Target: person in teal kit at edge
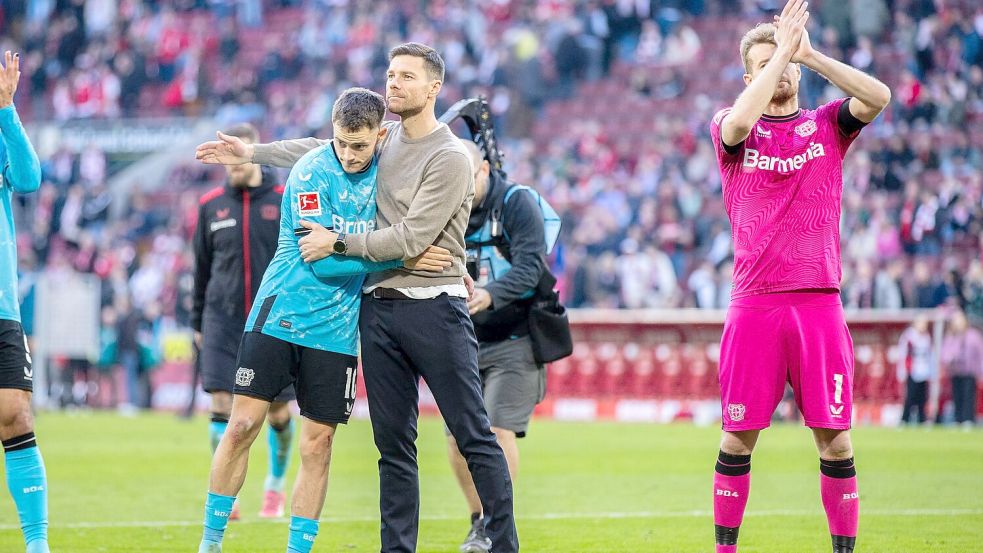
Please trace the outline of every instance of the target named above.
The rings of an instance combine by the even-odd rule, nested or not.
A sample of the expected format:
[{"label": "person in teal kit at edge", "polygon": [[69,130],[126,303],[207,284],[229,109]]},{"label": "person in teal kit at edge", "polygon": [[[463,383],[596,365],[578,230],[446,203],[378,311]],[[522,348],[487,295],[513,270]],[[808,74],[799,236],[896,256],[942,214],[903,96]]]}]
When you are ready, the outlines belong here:
[{"label": "person in teal kit at edge", "polygon": [[18,300],[16,237],[11,203],[13,192],[28,193],[38,190],[41,181],[40,163],[20,121],[13,101],[20,75],[19,55],[6,51],[0,73],[0,182],[0,201],[3,211],[3,221],[0,225],[0,369],[0,437],[4,450],[7,485],[16,506],[28,553],[49,553],[48,539],[47,500],[48,488],[44,463],[35,438],[31,408],[33,384],[33,370],[30,354],[21,323]]},{"label": "person in teal kit at edge", "polygon": [[294,383],[303,421],[300,436],[301,465],[294,487],[287,552],[309,553],[318,530],[318,520],[324,502],[332,444],[337,425],[348,421],[355,400],[359,303],[366,273],[402,267],[439,272],[452,264],[448,251],[433,247],[419,257],[406,261],[371,262],[356,257],[331,256],[309,265],[302,260],[297,237],[315,222],[341,232],[366,232],[374,228],[376,212],[376,142],[386,134],[381,124],[387,106],[379,94],[360,88],[350,88],[341,94],[332,109],[333,141],[307,153],[291,170],[283,197],[278,248],[260,286],[240,344],[231,420],[213,459],[200,553],[219,553],[231,506],[244,481],[249,448],[259,431],[272,399],[287,385]]}]

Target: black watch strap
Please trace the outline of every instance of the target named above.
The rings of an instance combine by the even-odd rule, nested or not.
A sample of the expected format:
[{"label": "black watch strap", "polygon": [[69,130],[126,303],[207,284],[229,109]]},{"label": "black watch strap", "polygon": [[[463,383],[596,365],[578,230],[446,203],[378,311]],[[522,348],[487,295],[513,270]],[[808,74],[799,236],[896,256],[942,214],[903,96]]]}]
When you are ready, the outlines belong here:
[{"label": "black watch strap", "polygon": [[347,246],[346,239],[347,235],[344,233],[339,233],[333,246],[334,252],[340,254],[345,254],[347,251]]}]

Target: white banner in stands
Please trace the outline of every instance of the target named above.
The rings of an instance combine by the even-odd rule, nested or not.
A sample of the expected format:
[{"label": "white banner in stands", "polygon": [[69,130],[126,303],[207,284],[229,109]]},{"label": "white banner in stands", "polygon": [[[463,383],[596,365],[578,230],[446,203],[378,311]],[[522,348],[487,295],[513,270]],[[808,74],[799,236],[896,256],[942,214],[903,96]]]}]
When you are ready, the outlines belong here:
[{"label": "white banner in stands", "polygon": [[48,362],[52,356],[63,356],[93,360],[98,358],[100,342],[100,281],[96,276],[77,273],[70,270],[46,271],[38,281],[36,297],[34,348],[34,401],[40,405],[47,405],[50,378],[47,369]]}]

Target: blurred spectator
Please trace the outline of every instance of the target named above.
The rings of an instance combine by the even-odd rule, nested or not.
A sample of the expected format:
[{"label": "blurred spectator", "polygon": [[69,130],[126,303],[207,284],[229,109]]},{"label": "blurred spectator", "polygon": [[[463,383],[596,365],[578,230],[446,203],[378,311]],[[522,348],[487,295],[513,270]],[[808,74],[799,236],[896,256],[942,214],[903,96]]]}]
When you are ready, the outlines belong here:
[{"label": "blurred spectator", "polygon": [[894,260],[885,267],[879,270],[874,280],[873,301],[872,307],[883,309],[900,309],[904,306],[900,280],[904,271],[904,265],[902,261],[898,260]]},{"label": "blurred spectator", "polygon": [[701,51],[701,42],[699,37],[695,31],[688,25],[683,24],[675,26],[666,38],[664,46],[663,60],[666,64],[673,65],[678,65],[687,64],[693,62]]},{"label": "blurred spectator", "polygon": [[950,377],[957,424],[968,426],[975,424],[977,408],[977,386],[978,378],[983,375],[983,334],[978,330],[968,325],[967,319],[962,311],[956,311],[952,316],[943,343],[941,353],[941,362],[946,374]]},{"label": "blurred spectator", "polygon": [[929,329],[929,320],[921,315],[901,335],[898,346],[900,352],[896,372],[898,381],[905,384],[905,397],[902,414],[902,422],[910,424],[924,424],[927,419],[926,406],[928,398],[928,385],[937,373],[937,359]]},{"label": "blurred spectator", "polygon": [[912,307],[925,308],[933,308],[942,305],[945,301],[947,297],[946,287],[941,280],[932,270],[928,261],[920,260],[914,264],[914,284],[915,284],[913,301],[909,303]]},{"label": "blurred spectator", "polygon": [[884,30],[885,26],[890,20],[891,15],[885,0],[849,0],[850,21],[853,33],[862,39],[875,40],[879,38]]},{"label": "blurred spectator", "polygon": [[101,309],[100,353],[96,364],[98,375],[98,386],[108,388],[108,403],[100,405],[100,407],[116,408],[120,402],[116,376],[116,370],[119,363],[118,340],[118,326],[117,313],[113,306],[106,305]]}]

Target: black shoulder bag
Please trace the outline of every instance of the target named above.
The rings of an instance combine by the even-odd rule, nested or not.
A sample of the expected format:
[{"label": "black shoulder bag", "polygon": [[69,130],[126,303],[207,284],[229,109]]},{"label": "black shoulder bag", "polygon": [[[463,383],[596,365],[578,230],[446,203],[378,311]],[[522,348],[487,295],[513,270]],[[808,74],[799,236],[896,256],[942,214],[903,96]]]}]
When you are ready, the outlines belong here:
[{"label": "black shoulder bag", "polygon": [[557,281],[547,267],[537,286],[535,295],[529,311],[529,329],[535,361],[541,364],[553,362],[571,355],[573,351],[573,345],[570,327],[566,308],[559,302],[559,294],[554,288]]}]

